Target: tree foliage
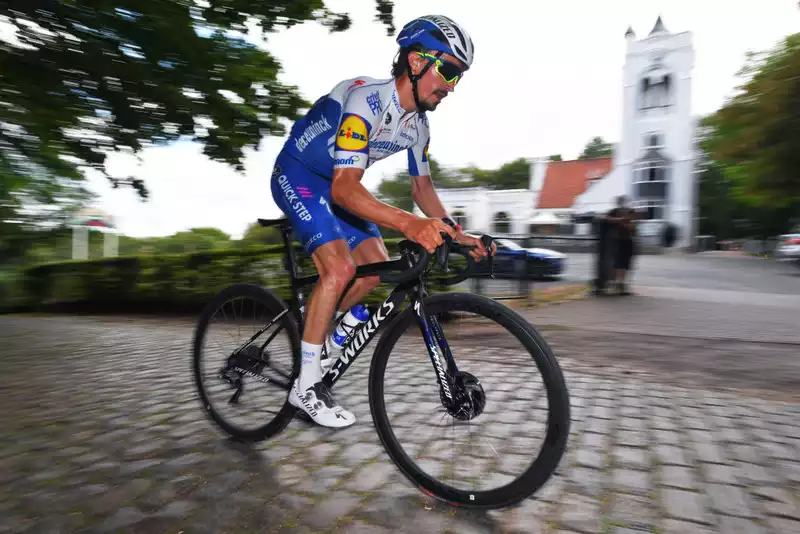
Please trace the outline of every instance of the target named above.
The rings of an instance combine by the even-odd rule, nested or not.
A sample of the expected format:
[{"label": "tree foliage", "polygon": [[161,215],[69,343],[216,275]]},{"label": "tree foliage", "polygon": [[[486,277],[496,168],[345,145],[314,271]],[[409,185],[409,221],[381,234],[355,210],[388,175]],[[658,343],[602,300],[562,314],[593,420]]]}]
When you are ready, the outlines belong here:
[{"label": "tree foliage", "polygon": [[732,182],[733,194],[748,205],[755,207],[794,210],[800,205],[800,98],[800,33],[788,36],[772,50],[748,54],[746,62],[739,74],[744,80],[733,97],[720,109],[704,121],[709,133],[702,142],[703,148]]},{"label": "tree foliage", "polygon": [[613,144],[604,141],[602,137],[593,137],[586,145],[583,151],[577,159],[587,159],[607,157],[611,157],[613,154]]},{"label": "tree foliage", "polygon": [[[473,166],[456,169],[442,167],[437,160],[430,156],[429,161],[431,177],[437,190],[470,187],[482,187],[494,190],[527,189],[529,185],[530,165],[526,159],[522,158],[506,163],[497,169],[486,170]],[[378,197],[390,204],[410,212],[413,210],[414,204],[411,194],[411,178],[407,172],[400,172],[393,177],[382,181],[378,188]]]},{"label": "tree foliage", "polygon": [[[318,21],[334,31],[344,31],[351,25],[348,15],[329,11],[322,0],[7,0],[0,9],[0,19],[15,29],[15,38],[0,42],[0,176],[28,176],[35,173],[62,178],[81,179],[81,169],[89,166],[105,174],[105,157],[113,150],[139,150],[185,137],[202,142],[209,158],[243,169],[243,149],[256,146],[261,136],[285,134],[281,119],[295,119],[308,104],[296,88],[278,81],[281,66],[278,59],[244,39],[250,31],[264,35],[306,21]],[[387,26],[387,33],[393,34],[392,1],[377,0],[377,19]],[[130,184],[146,197],[146,185],[130,177],[109,177],[115,185]]]}]

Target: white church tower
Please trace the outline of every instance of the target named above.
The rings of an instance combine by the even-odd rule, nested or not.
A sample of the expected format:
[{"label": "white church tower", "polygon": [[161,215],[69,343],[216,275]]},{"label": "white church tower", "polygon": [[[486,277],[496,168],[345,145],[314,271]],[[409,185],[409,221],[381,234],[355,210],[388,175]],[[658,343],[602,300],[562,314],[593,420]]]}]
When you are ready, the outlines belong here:
[{"label": "white church tower", "polygon": [[627,44],[623,78],[624,82],[622,128],[620,141],[615,150],[612,171],[578,198],[574,206],[579,213],[608,211],[614,204],[616,195],[625,194],[632,206],[646,213],[647,222],[640,224],[640,234],[646,241],[648,236],[655,240],[667,222],[678,226],[678,239],[674,245],[682,248],[691,244],[694,227],[695,196],[694,167],[694,122],[691,112],[691,74],[695,63],[691,32],[669,33],[660,16],[647,36],[638,40],[632,28],[628,28],[625,37]]},{"label": "white church tower", "polygon": [[[659,16],[651,32],[643,39],[637,40],[632,28],[626,32],[627,50],[624,71],[624,114],[621,139],[615,164],[625,170],[625,191],[633,206],[645,212],[655,230],[665,222],[671,222],[679,228],[679,239],[675,246],[688,246],[692,239],[694,212],[694,123],[691,112],[691,76],[694,65],[694,55],[691,32],[670,34]],[[648,229],[646,223],[642,228],[645,234]]]}]

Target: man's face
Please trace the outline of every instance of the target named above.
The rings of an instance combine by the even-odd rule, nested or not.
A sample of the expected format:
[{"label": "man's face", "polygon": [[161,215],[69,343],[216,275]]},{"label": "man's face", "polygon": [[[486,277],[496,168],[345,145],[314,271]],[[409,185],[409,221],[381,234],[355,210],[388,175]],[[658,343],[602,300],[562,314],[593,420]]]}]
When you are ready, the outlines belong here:
[{"label": "man's face", "polygon": [[[431,65],[417,83],[418,97],[423,111],[433,111],[448,94],[453,91],[460,78],[465,65],[454,57],[448,54],[441,54],[440,58],[444,64],[438,70],[435,62]],[[413,74],[417,74],[422,71],[429,62],[435,61],[412,51],[409,55],[409,62]],[[446,81],[440,73],[451,76],[458,73],[458,80]],[[436,52],[428,53],[432,57]]]}]

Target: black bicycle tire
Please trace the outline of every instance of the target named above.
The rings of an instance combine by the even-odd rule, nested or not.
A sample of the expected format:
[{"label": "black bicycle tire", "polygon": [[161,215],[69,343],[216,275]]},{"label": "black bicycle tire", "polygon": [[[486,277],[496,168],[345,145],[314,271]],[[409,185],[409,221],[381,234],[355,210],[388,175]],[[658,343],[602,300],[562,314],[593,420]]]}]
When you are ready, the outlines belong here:
[{"label": "black bicycle tire", "polygon": [[[218,427],[231,436],[243,441],[260,441],[265,440],[280,432],[290,423],[297,410],[288,402],[288,393],[283,406],[273,419],[266,424],[251,430],[241,429],[229,423],[212,408],[201,379],[200,363],[202,345],[210,319],[219,307],[233,298],[242,297],[252,298],[263,304],[275,315],[288,308],[287,304],[270,289],[251,284],[234,284],[220,291],[205,307],[196,325],[193,343],[193,371],[195,383],[204,411]],[[296,320],[290,312],[281,318],[282,325],[288,333],[293,353],[293,363],[292,380],[300,373],[300,335]]]},{"label": "black bicycle tire", "polygon": [[422,472],[407,455],[398,442],[389,424],[383,395],[384,387],[383,381],[387,360],[399,337],[410,327],[417,328],[413,309],[407,308],[392,321],[380,339],[372,359],[369,378],[369,399],[372,416],[380,439],[387,453],[403,474],[423,492],[452,505],[465,508],[494,509],[512,506],[536,493],[554,474],[565,453],[570,430],[570,405],[569,394],[562,371],[550,348],[535,327],[514,311],[495,300],[471,293],[444,293],[424,299],[425,314],[432,314],[444,311],[480,311],[482,315],[502,325],[519,338],[531,354],[543,378],[547,392],[549,405],[547,432],[541,451],[526,472],[509,484],[498,488],[476,492],[456,489]]}]

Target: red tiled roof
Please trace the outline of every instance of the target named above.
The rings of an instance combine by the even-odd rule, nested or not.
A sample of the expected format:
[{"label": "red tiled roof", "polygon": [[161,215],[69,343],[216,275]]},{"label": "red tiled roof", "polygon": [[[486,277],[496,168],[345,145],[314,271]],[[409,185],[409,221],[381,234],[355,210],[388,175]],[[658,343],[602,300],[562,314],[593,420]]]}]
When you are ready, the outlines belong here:
[{"label": "red tiled roof", "polygon": [[583,193],[592,179],[606,175],[612,169],[613,157],[591,159],[566,161],[554,161],[549,163],[536,207],[540,209],[567,208],[572,206],[577,196]]}]

